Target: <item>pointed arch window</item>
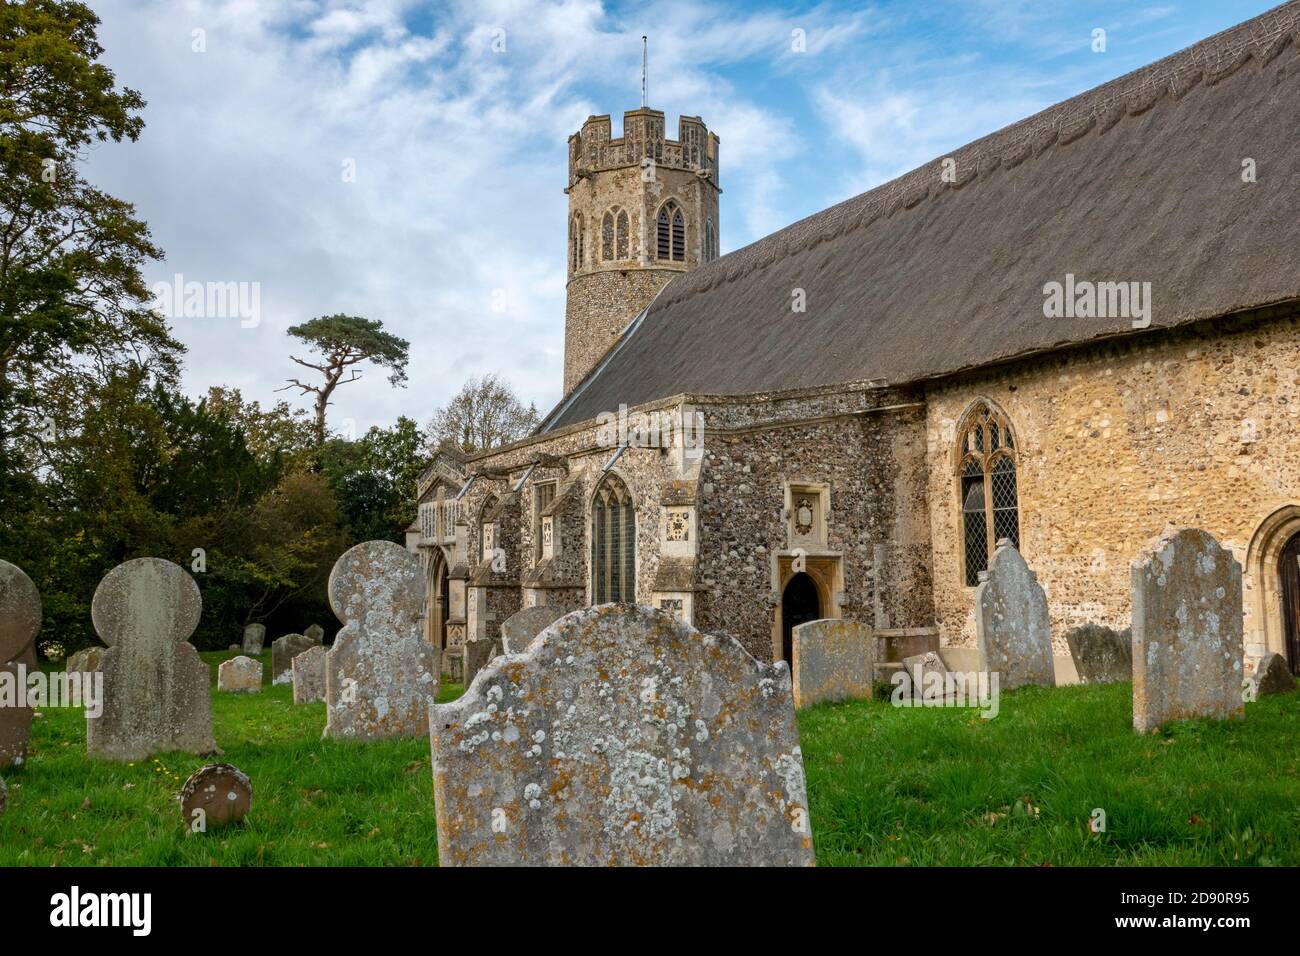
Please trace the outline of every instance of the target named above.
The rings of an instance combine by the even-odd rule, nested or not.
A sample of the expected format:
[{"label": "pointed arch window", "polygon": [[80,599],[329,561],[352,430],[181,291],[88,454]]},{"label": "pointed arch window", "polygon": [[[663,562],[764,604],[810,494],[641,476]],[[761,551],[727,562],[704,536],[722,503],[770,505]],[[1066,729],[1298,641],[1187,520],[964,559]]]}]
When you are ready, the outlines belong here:
[{"label": "pointed arch window", "polygon": [[958,478],[961,507],[962,548],[965,585],[973,587],[979,583],[979,572],[987,570],[998,541],[1005,538],[1020,549],[1016,446],[1013,431],[1005,413],[988,402],[980,400],[968,411],[958,432]]},{"label": "pointed arch window", "polygon": [[613,259],[615,251],[615,221],[612,211],[608,211],[602,216],[601,238],[602,242],[601,249],[602,260],[609,261]]},{"label": "pointed arch window", "polygon": [[592,502],[592,604],[635,601],[635,565],[636,531],[635,507],[625,484],[616,475],[608,474],[601,483]]},{"label": "pointed arch window", "polygon": [[569,237],[570,247],[571,270],[576,271],[581,268],[583,261],[583,220],[581,214],[575,214],[571,220]]},{"label": "pointed arch window", "polygon": [[616,259],[624,260],[629,258],[629,218],[626,211],[620,209],[616,218]]},{"label": "pointed arch window", "polygon": [[656,250],[657,258],[662,260],[685,261],[685,221],[683,212],[675,201],[669,200],[660,208],[657,219]]},{"label": "pointed arch window", "polygon": [[716,257],[716,236],[712,218],[707,218],[705,226],[705,242],[704,257],[706,261],[710,261]]}]

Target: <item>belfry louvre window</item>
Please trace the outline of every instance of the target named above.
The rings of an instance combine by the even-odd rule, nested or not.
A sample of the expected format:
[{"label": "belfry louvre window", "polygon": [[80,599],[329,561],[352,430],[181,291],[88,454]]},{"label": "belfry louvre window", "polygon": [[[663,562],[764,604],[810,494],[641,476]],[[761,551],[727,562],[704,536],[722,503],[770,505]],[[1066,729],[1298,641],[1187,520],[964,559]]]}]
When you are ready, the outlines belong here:
[{"label": "belfry louvre window", "polygon": [[998,540],[1006,538],[1019,549],[1018,494],[1016,468],[1016,447],[1011,426],[1004,413],[987,402],[980,401],[967,413],[958,432],[958,478],[961,506],[962,548],[965,585],[972,586],[979,584],[979,573],[987,569]]},{"label": "belfry louvre window", "polygon": [[660,208],[657,219],[656,241],[656,254],[660,260],[685,261],[685,226],[684,215],[676,203],[670,200]]},{"label": "belfry louvre window", "polygon": [[635,563],[636,531],[635,510],[631,497],[622,481],[610,473],[603,480],[592,503],[592,558],[593,604],[616,602],[635,602]]}]

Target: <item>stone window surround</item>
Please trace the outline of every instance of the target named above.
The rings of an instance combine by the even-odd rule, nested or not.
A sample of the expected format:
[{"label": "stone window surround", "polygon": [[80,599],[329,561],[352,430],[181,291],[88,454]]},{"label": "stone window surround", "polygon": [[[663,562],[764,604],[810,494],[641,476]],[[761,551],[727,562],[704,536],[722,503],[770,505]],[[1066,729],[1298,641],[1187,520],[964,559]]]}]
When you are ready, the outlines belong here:
[{"label": "stone window surround", "polygon": [[634,535],[632,551],[634,597],[643,573],[640,560],[639,547],[642,529],[641,517],[632,483],[618,470],[612,467],[597,475],[593,488],[587,500],[585,512],[585,540],[587,560],[587,606],[593,606],[596,602],[596,569],[594,559],[594,544],[595,510],[605,482],[612,476],[626,491],[632,509]]},{"label": "stone window surround", "polygon": [[[1018,551],[1023,555],[1024,536],[1021,510],[1019,506],[1019,490],[1021,437],[1010,416],[1000,404],[983,395],[976,395],[966,406],[957,420],[951,440],[952,456],[951,473],[956,519],[958,580],[964,591],[973,596],[978,584],[967,584],[965,544],[965,516],[963,512],[962,469],[967,454],[963,443],[973,417],[981,406],[985,406],[1006,425],[1012,434],[1013,444],[1009,451],[1001,448],[995,453],[983,452],[990,462],[996,457],[1009,457],[1015,467],[1015,474],[1017,481],[1017,506],[1016,510],[1019,533]],[[990,562],[997,544],[994,540],[988,557]],[[993,532],[991,526],[988,533],[991,537]],[[986,471],[986,488],[988,479]]]},{"label": "stone window surround", "polygon": [[[784,482],[784,507],[783,516],[785,527],[787,549],[802,545],[802,541],[814,545],[814,551],[829,547],[830,483],[795,480]],[[796,496],[805,495],[816,495],[819,499],[819,512],[812,534],[807,536],[797,536],[794,530],[794,512]]]}]

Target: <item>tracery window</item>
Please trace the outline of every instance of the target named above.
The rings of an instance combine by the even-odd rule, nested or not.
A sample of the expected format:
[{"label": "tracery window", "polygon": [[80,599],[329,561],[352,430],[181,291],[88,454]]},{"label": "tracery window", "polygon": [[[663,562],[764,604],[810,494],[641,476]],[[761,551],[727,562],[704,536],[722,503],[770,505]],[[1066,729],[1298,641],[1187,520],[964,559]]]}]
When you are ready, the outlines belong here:
[{"label": "tracery window", "polygon": [[656,253],[660,260],[685,261],[685,224],[684,215],[675,201],[669,200],[660,208],[657,219]]},{"label": "tracery window", "polygon": [[704,257],[707,262],[717,257],[716,240],[716,235],[713,223],[711,218],[706,220],[705,233],[705,242]]},{"label": "tracery window", "polygon": [[980,571],[987,570],[998,541],[1005,538],[1019,549],[1019,530],[1015,440],[1009,420],[1002,411],[986,401],[979,401],[966,415],[958,432],[958,479],[960,492],[964,579],[967,586],[978,585]]},{"label": "tracery window", "polygon": [[625,484],[615,475],[607,474],[600,484],[592,503],[592,563],[593,604],[635,601],[635,564],[636,530],[635,506]]}]

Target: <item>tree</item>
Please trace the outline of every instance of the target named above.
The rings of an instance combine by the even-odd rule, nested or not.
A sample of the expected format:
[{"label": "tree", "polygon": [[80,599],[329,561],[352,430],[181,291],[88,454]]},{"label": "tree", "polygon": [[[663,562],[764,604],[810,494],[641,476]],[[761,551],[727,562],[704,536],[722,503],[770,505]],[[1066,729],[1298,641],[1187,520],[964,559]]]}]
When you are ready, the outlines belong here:
[{"label": "tree", "polygon": [[[290,355],[295,363],[322,373],[324,377],[323,385],[311,385],[292,378],[288,387],[298,387],[303,394],[315,394],[315,434],[317,446],[323,445],[326,437],[325,420],[327,406],[336,387],[359,379],[361,375],[354,366],[366,361],[391,370],[389,382],[396,386],[404,386],[410,346],[407,341],[382,330],[382,322],[354,316],[336,314],[316,318],[288,329],[288,333],[301,340],[321,354],[318,364]],[[343,379],[344,372],[350,370],[350,378]]]},{"label": "tree", "polygon": [[138,115],[145,103],[137,91],[116,88],[114,74],[96,60],[104,53],[95,36],[100,20],[83,3],[33,0],[24,3],[0,2],[0,472],[33,470],[53,434],[44,397],[59,387],[82,388],[127,365],[144,364],[173,377],[182,348],[171,336],[163,319],[147,308],[149,293],[140,270],[143,262],[163,256],[131,205],[96,189],[78,175],[83,150],[93,143],[137,139],[144,124]]},{"label": "tree", "polygon": [[428,428],[435,445],[448,440],[467,453],[472,453],[524,438],[539,426],[539,417],[535,404],[524,407],[509,385],[494,373],[481,378],[471,378],[446,405],[436,410]]},{"label": "tree", "polygon": [[412,420],[402,416],[390,430],[373,427],[358,441],[330,440],[324,448],[322,470],[336,495],[341,521],[356,540],[387,539],[402,543],[405,531],[416,509],[416,491],[418,479],[428,464],[427,437]]}]

